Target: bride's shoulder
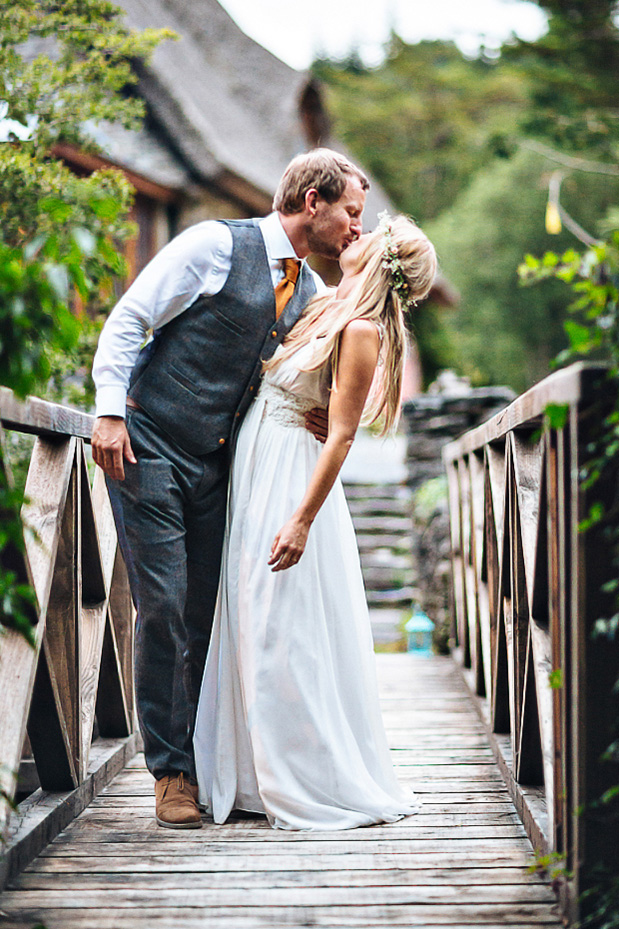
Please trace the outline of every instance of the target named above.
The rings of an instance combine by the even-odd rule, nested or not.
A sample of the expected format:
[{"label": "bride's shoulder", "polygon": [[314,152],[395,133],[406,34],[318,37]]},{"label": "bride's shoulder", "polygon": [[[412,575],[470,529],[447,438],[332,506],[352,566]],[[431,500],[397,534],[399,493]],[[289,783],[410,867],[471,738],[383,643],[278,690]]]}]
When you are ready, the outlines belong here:
[{"label": "bride's shoulder", "polygon": [[361,364],[373,367],[378,363],[381,345],[381,336],[377,327],[373,321],[365,319],[354,319],[347,323],[342,332],[340,347],[340,360],[348,358],[350,362],[357,366]]},{"label": "bride's shoulder", "polygon": [[355,341],[371,341],[379,345],[382,340],[382,332],[378,324],[372,320],[357,318],[348,322],[343,329],[343,335]]}]

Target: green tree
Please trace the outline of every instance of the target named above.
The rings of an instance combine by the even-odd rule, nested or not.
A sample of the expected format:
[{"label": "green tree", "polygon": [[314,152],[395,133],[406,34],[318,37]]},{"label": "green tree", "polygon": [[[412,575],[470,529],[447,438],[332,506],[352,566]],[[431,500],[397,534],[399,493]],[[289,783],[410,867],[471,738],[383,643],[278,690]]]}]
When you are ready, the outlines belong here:
[{"label": "green tree", "polygon": [[[582,253],[572,248],[560,255],[549,251],[540,260],[528,255],[520,273],[525,282],[561,281],[570,287],[572,299],[565,328],[569,344],[556,360],[561,365],[579,358],[604,360],[607,365],[606,379],[598,388],[605,404],[605,415],[586,449],[588,458],[579,470],[580,485],[594,494],[594,501],[579,530],[586,532],[596,527],[605,539],[614,576],[600,588],[600,602],[606,604],[607,612],[598,618],[592,635],[608,640],[610,656],[619,636],[619,535],[617,481],[619,462],[619,219],[615,198],[609,210],[600,205],[596,227],[603,237]],[[598,163],[589,166],[590,171],[600,170],[600,165],[617,166],[619,151],[619,124],[616,107],[619,88],[619,30],[617,26],[617,3],[606,0],[543,0],[538,4],[550,13],[548,33],[539,42],[518,47],[511,54],[519,54],[530,78],[533,108],[524,128],[561,149],[555,160],[570,163],[565,154],[579,154]],[[580,886],[586,888],[581,897],[581,927],[588,929],[615,929],[619,924],[619,878],[616,871],[616,855],[611,862],[600,856],[598,862],[583,861]],[[599,798],[580,813],[586,825],[588,819],[602,819],[616,830],[619,820],[619,785],[616,781],[619,761],[618,719],[612,732],[605,733],[611,742],[600,758],[592,762],[591,781],[607,786]],[[583,204],[587,192],[581,175],[577,175]],[[616,705],[618,679],[609,698]]]},{"label": "green tree", "polygon": [[340,63],[321,61],[315,62],[314,71],[325,84],[338,132],[361,162],[369,168],[399,208],[423,223],[447,209],[474,174],[492,161],[497,137],[502,139],[523,111],[526,101],[526,84],[515,67],[481,57],[475,60],[467,59],[452,42],[426,41],[411,46],[393,35],[383,64],[373,69],[364,69],[357,59]]},{"label": "green tree", "polygon": [[617,99],[619,88],[619,31],[616,20],[617,0],[537,0],[538,5],[548,14],[548,31],[535,42],[517,41],[513,46],[505,49],[506,56],[517,64],[527,81],[530,104],[522,121],[524,133],[544,138],[566,151],[583,151],[604,160],[617,161],[619,138],[619,122],[617,118]]},{"label": "green tree", "polygon": [[[138,35],[122,24],[123,11],[104,0],[72,0],[60,4],[52,0],[0,0],[0,153],[0,382],[22,397],[45,384],[51,372],[50,353],[75,349],[80,331],[70,307],[75,300],[100,302],[112,278],[123,273],[124,263],[116,248],[133,228],[125,221],[133,193],[120,172],[103,171],[86,178],[75,177],[55,155],[54,145],[63,141],[92,148],[86,126],[108,119],[133,127],[143,114],[142,104],[129,93],[136,80],[131,63],[146,59],[167,32],[148,30]],[[0,567],[0,634],[3,626],[18,628],[29,638],[32,593],[18,584],[11,567]],[[23,546],[19,524],[19,495],[12,491],[0,461],[0,511],[2,515],[0,554],[10,545]]]},{"label": "green tree", "polygon": [[[131,62],[147,58],[166,32],[158,31],[132,32],[122,23],[123,11],[106,0],[74,0],[60,5],[52,0],[0,0],[0,139],[0,238],[4,254],[3,337],[0,346],[0,380],[24,396],[49,376],[48,349],[57,333],[63,348],[77,336],[66,307],[73,292],[84,302],[99,296],[110,278],[124,271],[116,246],[132,231],[125,221],[133,193],[120,171],[100,171],[87,178],[76,177],[55,155],[55,146],[62,141],[93,149],[87,125],[109,119],[128,127],[135,126],[143,115],[143,104],[129,92],[136,79]],[[38,275],[51,289],[48,300],[40,304],[21,280]],[[11,274],[15,285],[11,297]]]},{"label": "green tree", "polygon": [[[443,271],[460,292],[461,301],[457,310],[443,317],[456,353],[457,366],[477,383],[507,383],[520,392],[546,375],[556,354],[568,344],[564,326],[567,299],[564,288],[556,280],[546,280],[539,287],[526,290],[518,286],[517,268],[525,251],[541,252],[556,242],[565,250],[574,243],[573,237],[565,231],[557,238],[547,235],[544,225],[548,178],[555,166],[542,156],[523,150],[509,160],[495,162],[491,168],[479,173],[450,209],[425,228],[437,247]],[[619,179],[584,174],[565,180],[563,190],[564,205],[582,224],[592,226],[619,196]]]}]

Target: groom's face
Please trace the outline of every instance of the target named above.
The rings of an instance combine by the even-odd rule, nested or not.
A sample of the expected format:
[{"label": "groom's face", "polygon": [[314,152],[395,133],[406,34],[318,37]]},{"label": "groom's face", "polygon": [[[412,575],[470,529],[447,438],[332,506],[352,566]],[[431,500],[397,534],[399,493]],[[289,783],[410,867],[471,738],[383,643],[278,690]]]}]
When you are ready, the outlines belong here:
[{"label": "groom's face", "polygon": [[308,244],[312,253],[333,259],[338,259],[342,251],[360,236],[362,229],[362,215],[366,195],[357,176],[348,180],[345,190],[339,200],[331,204],[318,196],[315,202],[316,213],[309,220],[306,230]]}]

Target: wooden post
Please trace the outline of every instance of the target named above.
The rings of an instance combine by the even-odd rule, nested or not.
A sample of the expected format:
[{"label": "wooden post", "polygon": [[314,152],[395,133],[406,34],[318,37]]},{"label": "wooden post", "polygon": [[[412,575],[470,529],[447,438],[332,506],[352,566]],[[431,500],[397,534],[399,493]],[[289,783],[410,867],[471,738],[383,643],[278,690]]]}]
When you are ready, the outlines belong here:
[{"label": "wooden post", "polygon": [[[595,498],[613,502],[612,519],[617,520],[619,474],[608,475],[591,490],[583,493],[578,480],[604,413],[604,368],[579,364],[548,377],[486,423],[470,431],[443,450],[448,477],[454,584],[454,626],[459,632],[463,666],[472,665],[472,687],[479,695],[484,679],[494,733],[510,733],[510,748],[500,736],[495,741],[509,785],[537,848],[566,856],[566,867],[574,873],[572,891],[562,898],[567,912],[576,918],[578,894],[595,883],[595,870],[601,863],[619,872],[619,844],[614,823],[593,807],[603,792],[619,782],[619,764],[601,761],[602,753],[616,737],[613,727],[619,715],[619,696],[611,690],[619,675],[619,643],[593,637],[596,619],[614,614],[613,599],[601,589],[616,573],[603,523],[583,533],[578,528]],[[548,403],[567,404],[569,416],[563,428],[540,431]],[[488,608],[487,630],[482,603]]]},{"label": "wooden post", "polygon": [[[0,421],[11,428],[37,434],[26,485],[23,512],[26,558],[9,549],[3,553],[21,578],[31,578],[37,602],[34,649],[16,632],[8,630],[0,643],[0,692],[2,699],[0,718],[0,783],[10,796],[14,790],[13,772],[18,769],[27,725],[40,783],[46,790],[67,791],[86,781],[95,714],[100,715],[100,730],[107,735],[129,736],[134,729],[132,661],[133,645],[133,612],[124,564],[120,553],[103,475],[97,468],[92,494],[83,444],[91,436],[92,416],[32,398],[24,403],[17,401],[11,392],[0,387]],[[0,830],[7,826],[7,808],[4,804],[0,813]]]}]

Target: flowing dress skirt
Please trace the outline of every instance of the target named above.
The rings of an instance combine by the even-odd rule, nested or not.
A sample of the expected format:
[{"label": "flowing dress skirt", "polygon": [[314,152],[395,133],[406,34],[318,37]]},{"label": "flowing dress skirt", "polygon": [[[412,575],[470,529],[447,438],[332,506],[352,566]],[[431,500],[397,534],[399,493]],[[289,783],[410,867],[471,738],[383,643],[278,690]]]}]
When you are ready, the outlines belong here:
[{"label": "flowing dress skirt", "polygon": [[291,830],[337,830],[396,820],[417,810],[415,796],[405,796],[396,781],[380,713],[372,639],[355,535],[341,483],[338,479],[311,527],[306,550],[296,566],[274,574],[267,564],[274,536],[297,508],[306,490],[322,446],[302,425],[303,419],[285,414],[266,388],[260,392],[241,429],[232,471],[228,520],[218,601],[198,710],[194,740],[200,800],[219,824],[235,809],[265,813],[272,827]]}]

